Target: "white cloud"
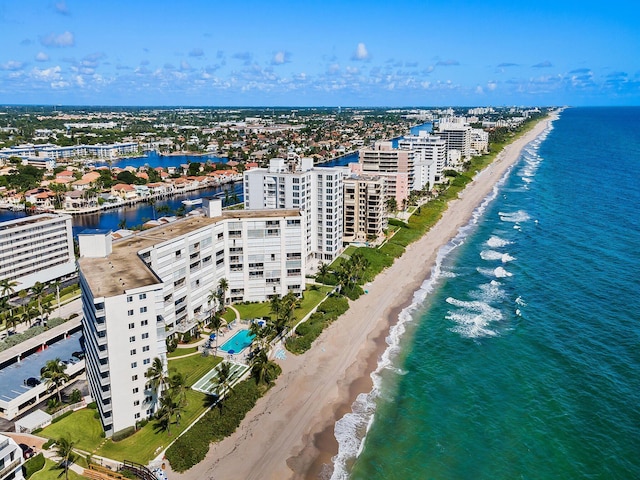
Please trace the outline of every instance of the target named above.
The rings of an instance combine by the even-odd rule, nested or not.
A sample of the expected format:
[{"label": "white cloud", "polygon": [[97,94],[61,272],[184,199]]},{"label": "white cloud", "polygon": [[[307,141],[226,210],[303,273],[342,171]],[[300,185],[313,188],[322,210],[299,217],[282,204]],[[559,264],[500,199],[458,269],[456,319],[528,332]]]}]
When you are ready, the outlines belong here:
[{"label": "white cloud", "polygon": [[478,85],[475,90],[476,93],[482,95],[485,93],[483,87],[479,85]]},{"label": "white cloud", "polygon": [[491,91],[494,91],[497,87],[497,83],[491,81],[487,83],[487,89]]},{"label": "white cloud", "polygon": [[36,55],[35,60],[40,62],[44,62],[49,60],[49,56],[45,53],[44,52],[40,52]]},{"label": "white cloud", "polygon": [[367,60],[369,57],[369,52],[368,52],[365,44],[361,42],[357,46],[357,47],[356,51],[352,57],[353,60]]},{"label": "white cloud", "polygon": [[65,47],[74,46],[75,43],[74,34],[66,30],[64,33],[58,35],[51,33],[45,36],[40,36],[40,41],[42,45],[52,47]]},{"label": "white cloud", "polygon": [[279,51],[274,54],[274,55],[271,61],[271,65],[279,65],[290,62],[290,53],[285,51]]},{"label": "white cloud", "polygon": [[60,80],[61,76],[60,74],[61,70],[61,66],[56,66],[45,69],[34,68],[32,72],[33,75],[36,79],[49,82]]},{"label": "white cloud", "polygon": [[55,11],[60,14],[65,15],[70,15],[70,13],[68,9],[65,1],[60,1],[55,4]]},{"label": "white cloud", "polygon": [[0,67],[2,70],[13,71],[19,70],[23,68],[24,64],[25,63],[17,61],[11,60],[1,65]]}]

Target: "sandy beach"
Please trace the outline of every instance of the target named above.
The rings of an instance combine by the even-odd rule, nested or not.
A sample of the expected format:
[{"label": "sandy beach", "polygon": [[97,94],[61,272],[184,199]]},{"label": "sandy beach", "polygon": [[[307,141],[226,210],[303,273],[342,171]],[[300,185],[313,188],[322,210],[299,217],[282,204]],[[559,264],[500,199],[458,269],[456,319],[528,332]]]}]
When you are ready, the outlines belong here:
[{"label": "sandy beach", "polygon": [[310,351],[298,357],[287,352],[286,359],[278,361],[283,371],[276,384],[256,405],[235,433],[221,442],[212,445],[205,460],[184,474],[168,471],[169,479],[290,479],[317,478],[324,470],[323,479],[330,469],[331,457],[337,453],[337,443],[332,435],[335,422],[347,412],[358,394],[371,390],[370,373],[375,370],[379,356],[386,347],[385,338],[398,317],[399,311],[410,303],[414,293],[430,274],[440,247],[446,244],[471,217],[473,211],[483,200],[503,174],[518,158],[523,147],[547,127],[549,119],[544,119],[521,138],[505,148],[491,165],[477,175],[456,201],[451,202],[440,221],[419,240],[408,247],[404,255],[368,285],[368,293],[351,304],[348,311],[323,332]]}]

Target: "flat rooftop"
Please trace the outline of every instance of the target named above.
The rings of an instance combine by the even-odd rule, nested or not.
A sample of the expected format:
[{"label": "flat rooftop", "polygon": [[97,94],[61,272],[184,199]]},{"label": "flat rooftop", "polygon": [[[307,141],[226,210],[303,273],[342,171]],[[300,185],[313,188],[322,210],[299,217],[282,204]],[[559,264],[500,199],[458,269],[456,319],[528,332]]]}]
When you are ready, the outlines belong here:
[{"label": "flat rooftop", "polygon": [[107,297],[124,294],[130,290],[163,283],[152,270],[148,268],[138,255],[140,251],[185,235],[199,229],[213,225],[224,220],[243,219],[279,218],[296,216],[300,216],[300,211],[293,209],[272,210],[243,210],[223,211],[221,216],[210,218],[202,216],[191,216],[163,225],[158,226],[118,240],[113,241],[112,253],[107,257],[96,258],[82,257],[77,262],[92,291],[94,298]]}]

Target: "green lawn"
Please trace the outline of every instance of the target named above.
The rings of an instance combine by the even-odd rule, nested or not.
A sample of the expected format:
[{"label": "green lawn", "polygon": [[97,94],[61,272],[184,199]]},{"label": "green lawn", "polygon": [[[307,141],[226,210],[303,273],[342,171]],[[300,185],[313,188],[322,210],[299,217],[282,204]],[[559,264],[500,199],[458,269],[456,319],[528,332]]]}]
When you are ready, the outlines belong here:
[{"label": "green lawn", "polygon": [[[64,478],[64,470],[58,467],[56,463],[49,459],[45,459],[45,467],[41,470],[33,474],[30,478],[30,480],[59,480],[60,478]],[[70,480],[79,480],[87,478],[80,475],[69,469],[68,476]]]},{"label": "green lawn", "polygon": [[173,420],[170,430],[170,434],[165,431],[159,430],[155,420],[151,420],[147,425],[140,429],[133,435],[118,442],[108,441],[94,454],[120,461],[127,459],[142,464],[146,464],[154,458],[206,409],[206,395],[188,389],[187,394],[187,405],[184,411],[179,426]]},{"label": "green lawn", "polygon": [[66,436],[76,443],[76,447],[82,450],[91,452],[96,449],[104,439],[101,437],[103,430],[99,419],[96,419],[94,415],[97,411],[89,408],[78,411],[47,427],[39,434],[47,438],[57,439]]},{"label": "green lawn", "polygon": [[210,355],[205,357],[201,355],[195,355],[177,359],[170,359],[168,363],[169,371],[170,376],[175,371],[184,374],[186,385],[190,387],[192,385],[207,372],[215,367],[223,359]]},{"label": "green lawn", "polygon": [[190,354],[198,351],[198,347],[196,346],[197,347],[177,348],[174,352],[168,353],[167,352],[167,356],[170,360],[172,358]]},{"label": "green lawn", "polygon": [[[334,287],[326,286],[318,286],[317,290],[313,287],[308,286],[305,291],[299,308],[294,311],[295,323],[301,319],[323,300],[325,296]],[[260,302],[262,303],[239,304],[233,305],[240,313],[242,319],[252,319],[272,316],[270,302]]]}]

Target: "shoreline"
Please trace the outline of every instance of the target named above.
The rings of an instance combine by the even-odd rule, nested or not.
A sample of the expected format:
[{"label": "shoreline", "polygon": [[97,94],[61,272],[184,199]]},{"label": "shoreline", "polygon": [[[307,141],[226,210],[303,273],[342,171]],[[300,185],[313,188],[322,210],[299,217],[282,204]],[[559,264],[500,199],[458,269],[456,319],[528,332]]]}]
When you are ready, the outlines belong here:
[{"label": "shoreline", "polygon": [[321,472],[324,476],[332,470],[331,458],[337,454],[337,442],[333,434],[334,423],[350,410],[357,395],[371,391],[372,381],[370,374],[377,368],[377,362],[387,346],[385,340],[391,326],[397,323],[400,311],[411,303],[415,292],[430,275],[439,250],[455,236],[460,228],[468,223],[474,211],[490,192],[506,170],[517,161],[524,146],[539,135],[557,115],[555,111],[518,139],[505,147],[491,164],[478,174],[457,199],[450,202],[439,221],[421,238],[407,247],[405,253],[371,282],[368,293],[350,304],[350,309],[324,331],[308,352],[299,356],[288,355],[280,363],[283,371],[275,386],[261,398],[232,435],[210,447],[205,460],[183,474],[169,471],[169,477],[179,479],[211,478],[222,479],[243,478],[248,479],[317,478]]}]

